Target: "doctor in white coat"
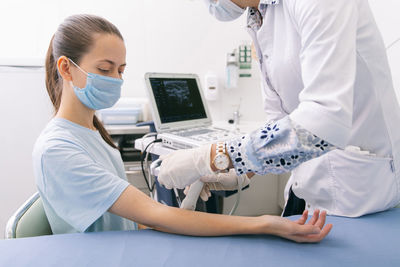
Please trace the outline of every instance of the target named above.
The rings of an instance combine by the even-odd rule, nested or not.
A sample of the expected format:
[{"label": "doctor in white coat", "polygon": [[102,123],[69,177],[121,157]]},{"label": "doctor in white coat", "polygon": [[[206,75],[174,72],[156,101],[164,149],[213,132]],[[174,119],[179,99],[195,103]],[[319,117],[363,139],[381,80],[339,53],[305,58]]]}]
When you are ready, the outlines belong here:
[{"label": "doctor in white coat", "polygon": [[[304,209],[311,211],[318,209],[325,210],[332,215],[355,217],[388,209],[397,205],[400,199],[400,111],[393,87],[384,44],[372,14],[367,0],[205,0],[211,14],[220,20],[227,21],[235,19],[247,11],[247,27],[255,46],[262,75],[264,104],[268,119],[265,125],[253,133],[225,142],[188,150],[181,150],[167,156],[162,163],[159,181],[167,187],[184,187],[199,179],[210,183],[212,189],[224,189],[224,185],[238,176],[293,171],[285,190],[286,205],[284,215],[300,214]],[[230,168],[234,169],[226,174],[220,172]]]}]

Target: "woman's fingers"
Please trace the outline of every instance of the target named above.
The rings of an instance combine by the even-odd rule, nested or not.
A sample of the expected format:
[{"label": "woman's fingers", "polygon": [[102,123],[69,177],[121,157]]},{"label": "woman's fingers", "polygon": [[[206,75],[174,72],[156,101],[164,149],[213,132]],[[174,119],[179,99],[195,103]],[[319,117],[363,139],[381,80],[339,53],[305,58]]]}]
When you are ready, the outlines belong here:
[{"label": "woman's fingers", "polygon": [[326,221],[326,211],[322,211],[320,215],[318,220],[315,225],[319,227],[321,230],[324,225]]},{"label": "woman's fingers", "polygon": [[320,234],[321,230],[319,227],[312,225],[307,224],[305,225],[298,225],[297,229],[295,231],[294,235],[298,235],[303,236],[315,234]]},{"label": "woman's fingers", "polygon": [[318,221],[320,212],[318,209],[316,209],[313,214],[312,218],[310,220],[307,224],[314,225],[316,225],[314,224]]},{"label": "woman's fingers", "polygon": [[[315,210],[312,217],[307,223],[307,225],[314,225],[322,229],[326,221],[326,211],[324,211],[320,212],[318,208],[317,210]],[[296,222],[296,223],[300,225],[304,225],[306,223],[308,216],[308,212],[309,211],[305,210],[302,215]]]},{"label": "woman's fingers", "polygon": [[319,242],[327,236],[331,230],[333,226],[332,224],[328,224],[321,230],[320,234],[314,235],[304,236],[302,242]]},{"label": "woman's fingers", "polygon": [[332,224],[328,224],[324,226],[326,219],[326,211],[320,212],[316,210],[313,216],[308,223],[304,223],[307,221],[308,213],[307,211],[304,211],[301,217],[296,221],[292,221],[288,219],[280,217],[268,217],[269,221],[273,218],[271,226],[275,230],[271,232],[282,237],[292,240],[296,242],[319,242],[328,235],[332,228]]},{"label": "woman's fingers", "polygon": [[308,210],[304,210],[303,214],[302,215],[296,222],[297,223],[301,225],[305,224],[306,220],[307,222],[308,214]]},{"label": "woman's fingers", "polygon": [[306,243],[313,242],[319,242],[327,236],[331,230],[333,226],[332,224],[328,224],[320,230],[319,227],[310,225],[305,225],[300,227],[314,227],[315,232],[317,228],[319,231],[319,233],[316,233],[304,234],[304,232],[308,232],[313,228],[308,229],[304,229],[304,230],[303,234],[300,233],[293,236],[291,239],[297,242],[301,242],[303,243],[308,242]]},{"label": "woman's fingers", "polygon": [[322,229],[321,234],[323,239],[331,230],[333,226],[332,224],[328,224]]}]

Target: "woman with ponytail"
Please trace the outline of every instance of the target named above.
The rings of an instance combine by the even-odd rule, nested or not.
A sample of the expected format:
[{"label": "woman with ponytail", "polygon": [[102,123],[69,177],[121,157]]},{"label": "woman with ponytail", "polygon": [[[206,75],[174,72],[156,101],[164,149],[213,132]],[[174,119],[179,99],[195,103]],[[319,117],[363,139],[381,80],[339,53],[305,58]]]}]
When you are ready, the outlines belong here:
[{"label": "woman with ponytail", "polygon": [[153,200],[127,182],[121,156],[101,123],[95,116],[95,111],[113,106],[120,96],[126,51],[122,36],[116,27],[105,19],[91,15],[76,15],[67,18],[58,28],[51,41],[46,58],[46,85],[48,93],[54,107],[55,115],[38,138],[33,151],[33,159],[36,182],[53,234],[64,233],[117,230],[137,230],[136,222],[158,230],[172,233],[207,236],[241,234],[272,234],[300,242],[317,242],[323,239],[331,229],[331,224],[324,227],[326,214],[315,212],[310,222],[306,224],[307,212],[296,222],[276,216],[240,217],[210,214],[183,210],[163,205]]}]

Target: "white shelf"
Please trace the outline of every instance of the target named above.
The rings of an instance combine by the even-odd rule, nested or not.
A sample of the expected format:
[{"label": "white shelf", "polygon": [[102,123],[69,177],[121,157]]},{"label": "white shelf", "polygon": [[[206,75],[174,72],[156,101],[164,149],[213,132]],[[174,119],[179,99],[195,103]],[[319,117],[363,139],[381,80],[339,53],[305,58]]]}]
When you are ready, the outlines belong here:
[{"label": "white shelf", "polygon": [[149,126],[139,126],[139,127],[135,125],[105,125],[105,128],[110,135],[117,135],[136,134],[145,134],[149,132],[150,130]]}]

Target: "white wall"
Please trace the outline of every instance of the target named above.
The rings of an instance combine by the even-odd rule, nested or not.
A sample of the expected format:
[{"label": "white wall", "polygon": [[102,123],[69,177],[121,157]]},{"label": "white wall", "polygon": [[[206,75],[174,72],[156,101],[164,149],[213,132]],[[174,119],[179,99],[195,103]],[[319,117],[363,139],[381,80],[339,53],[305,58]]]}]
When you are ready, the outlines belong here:
[{"label": "white wall", "polygon": [[[202,79],[209,70],[217,73],[223,86],[226,54],[234,49],[244,40],[251,40],[244,28],[245,15],[239,20],[232,23],[222,23],[209,16],[202,0],[155,0],[135,1],[121,0],[107,1],[101,0],[97,1],[91,0],[82,1],[74,0],[67,1],[55,0],[48,0],[36,1],[20,0],[4,1],[5,5],[0,12],[0,25],[12,25],[0,29],[1,36],[5,37],[5,42],[0,43],[0,65],[3,58],[34,58],[43,61],[50,40],[58,25],[67,16],[78,13],[89,13],[99,15],[108,19],[118,27],[125,38],[127,49],[127,66],[124,77],[125,81],[122,94],[126,96],[146,96],[143,81],[144,73],[149,71],[154,72],[186,72],[197,73]],[[222,105],[215,103],[209,103],[215,120],[228,119],[239,103],[241,90],[246,90],[247,97],[242,99],[243,119],[259,120],[263,119],[260,96],[259,84],[256,79],[242,78],[240,83],[244,86],[240,89],[224,93],[226,98]],[[255,66],[254,76],[259,75]]]},{"label": "white wall", "polygon": [[0,140],[0,238],[2,238],[5,227],[6,221],[23,202],[36,191],[33,174],[31,155],[34,143],[36,139],[52,114],[52,107],[46,91],[44,88],[44,69],[38,69],[4,68],[0,67],[0,119],[1,123]]},{"label": "white wall", "polygon": [[[67,16],[76,13],[91,13],[105,17],[118,26],[126,40],[128,66],[126,70],[123,96],[146,96],[142,77],[146,71],[181,72],[197,73],[202,77],[208,70],[218,73],[222,86],[225,67],[225,54],[249,38],[244,28],[245,17],[231,23],[220,23],[208,15],[201,0],[115,0],[111,1],[99,0],[71,0],[67,1],[53,0],[30,1],[26,0],[2,0],[0,10],[0,65],[8,60],[4,58],[18,58],[26,61],[36,59],[43,61],[50,39],[59,23]],[[0,75],[0,121],[2,122],[0,140],[0,171],[0,232],[4,229],[5,221],[18,206],[35,190],[34,185],[30,158],[33,142],[49,116],[44,86],[40,91],[40,81],[35,82],[37,86],[17,92],[12,79],[6,82],[4,77]],[[241,111],[243,120],[262,120],[264,117],[261,106],[257,66],[254,64],[253,78],[241,80],[239,88],[231,91],[224,91],[221,101],[209,104],[215,120],[227,120],[238,104],[241,95],[243,97]],[[400,33],[396,26],[400,23],[398,12],[400,4],[399,0],[369,0],[387,44],[399,37]],[[399,47],[389,51],[396,84],[400,77],[400,66],[395,66],[395,61],[400,61]],[[31,89],[37,88],[37,92]]]}]

